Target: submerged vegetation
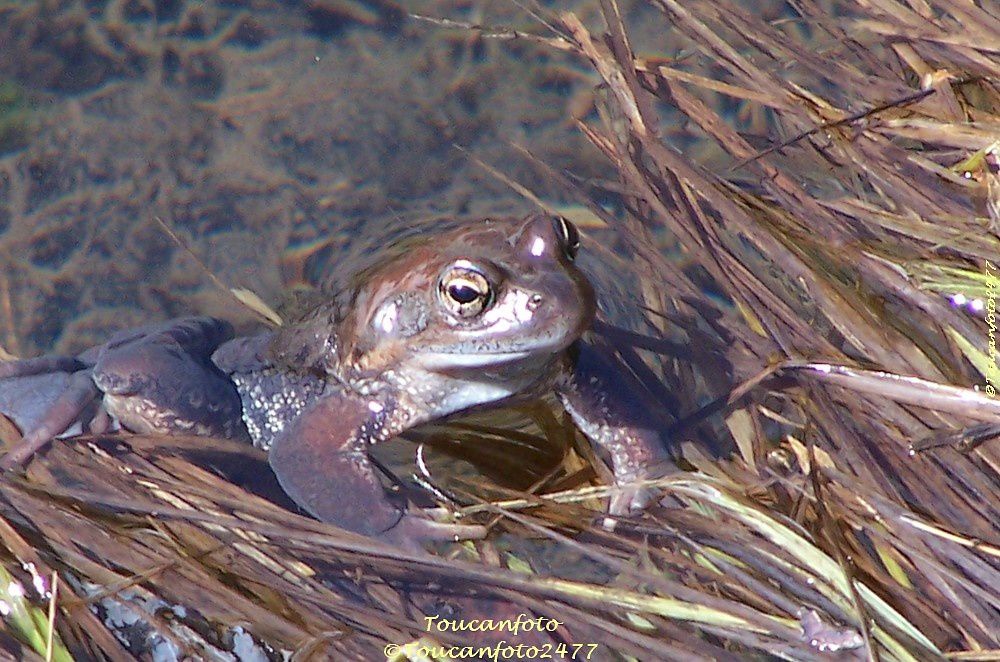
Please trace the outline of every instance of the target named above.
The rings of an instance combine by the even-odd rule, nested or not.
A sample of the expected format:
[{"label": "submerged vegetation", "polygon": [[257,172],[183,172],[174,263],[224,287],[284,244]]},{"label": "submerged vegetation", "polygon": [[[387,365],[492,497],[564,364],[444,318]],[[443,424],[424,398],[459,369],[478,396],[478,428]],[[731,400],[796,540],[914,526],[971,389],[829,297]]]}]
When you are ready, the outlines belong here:
[{"label": "submerged vegetation", "polygon": [[[104,625],[114,609],[143,613],[141,635],[194,654],[235,649],[249,636],[263,656],[290,649],[321,658],[374,659],[385,646],[428,637],[461,643],[462,632],[430,631],[411,605],[514,603],[516,610],[560,621],[559,635],[568,645],[597,643],[595,659],[778,659],[981,660],[1000,658],[1000,421],[990,387],[996,383],[995,313],[1000,242],[1000,19],[987,3],[826,0],[795,2],[795,15],[761,17],[729,1],[654,0],[626,7],[602,0],[599,15],[532,11],[536,23],[526,30],[435,17],[432,31],[571,54],[599,84],[573,122],[614,168],[615,180],[574,176],[516,147],[545,179],[590,213],[632,259],[631,293],[646,315],[630,333],[604,325],[598,330],[671,414],[691,471],[657,482],[671,501],[610,529],[602,525],[600,490],[589,486],[594,461],[545,407],[529,410],[538,432],[498,433],[476,421],[424,433],[457,440],[486,465],[552,446],[566,450],[557,468],[520,478],[533,494],[456,481],[457,513],[491,522],[504,534],[492,542],[441,547],[436,557],[413,555],[290,513],[208,469],[261,460],[254,452],[221,444],[206,461],[203,442],[138,438],[55,446],[20,476],[0,482],[0,538],[8,567],[61,577],[56,623],[62,644],[78,658],[125,659],[125,647]],[[733,456],[721,460],[704,450],[731,441]],[[25,655],[11,629],[0,646]],[[666,237],[680,260],[667,258],[658,245]]]}]

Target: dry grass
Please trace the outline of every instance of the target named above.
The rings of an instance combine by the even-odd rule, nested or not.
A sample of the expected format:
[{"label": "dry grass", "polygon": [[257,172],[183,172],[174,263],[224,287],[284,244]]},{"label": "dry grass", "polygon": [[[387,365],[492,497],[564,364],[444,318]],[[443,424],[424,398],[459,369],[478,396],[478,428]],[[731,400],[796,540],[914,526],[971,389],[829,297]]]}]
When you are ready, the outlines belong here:
[{"label": "dry grass", "polygon": [[[403,643],[425,634],[419,613],[446,585],[472,615],[487,595],[562,621],[564,639],[643,659],[730,659],[769,654],[786,659],[817,659],[819,643],[835,646],[864,641],[851,655],[883,660],[1000,659],[1000,447],[989,429],[959,453],[954,432],[995,417],[993,401],[969,388],[996,381],[985,314],[951,304],[940,292],[988,300],[995,291],[984,274],[1000,255],[1000,187],[988,151],[1000,138],[1000,17],[975,4],[938,1],[796,2],[797,22],[766,22],[727,1],[651,0],[663,14],[663,44],[680,44],[690,55],[675,62],[635,54],[615,0],[602,0],[607,38],[569,14],[545,18],[551,32],[533,37],[578,54],[603,80],[597,96],[600,119],[579,126],[616,167],[627,214],[621,223],[592,202],[602,183],[580,186],[550,171],[619,234],[636,260],[650,341],[609,331],[624,360],[652,387],[665,384],[681,413],[693,413],[709,399],[732,394],[708,415],[685,418],[676,430],[696,471],[662,481],[676,507],[659,507],[609,533],[599,527],[592,494],[575,492],[541,508],[530,498],[468,509],[501,515],[514,540],[538,534],[554,549],[601,568],[585,581],[552,577],[514,542],[444,550],[436,557],[414,556],[291,514],[221,479],[163,442],[136,438],[109,445],[60,445],[34,464],[28,478],[0,483],[0,524],[8,557],[63,576],[57,625],[63,642],[77,654],[122,659],[124,651],[85,605],[99,585],[106,595],[125,588],[197,610],[206,624],[199,636],[212,645],[225,645],[227,627],[242,624],[268,645],[322,657],[372,659],[386,642]],[[670,147],[659,114],[685,120],[712,140],[711,169]],[[675,236],[689,263],[682,269],[653,246],[661,229]],[[699,441],[730,436],[739,452],[728,462],[710,459]],[[150,621],[169,638],[197,650],[167,617]],[[802,367],[803,360],[856,367],[852,373]],[[719,94],[741,104],[731,118],[718,115]],[[628,341],[659,352],[657,360],[642,364]],[[745,129],[766,126],[767,141]],[[891,374],[926,380],[908,384]],[[947,393],[929,383],[960,387]]]}]

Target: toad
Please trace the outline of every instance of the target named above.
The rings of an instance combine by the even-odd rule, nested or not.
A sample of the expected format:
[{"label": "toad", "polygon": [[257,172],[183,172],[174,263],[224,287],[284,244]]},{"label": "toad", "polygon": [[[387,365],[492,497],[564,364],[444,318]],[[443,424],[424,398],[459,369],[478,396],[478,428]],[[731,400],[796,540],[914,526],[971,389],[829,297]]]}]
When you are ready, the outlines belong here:
[{"label": "toad", "polygon": [[430,520],[385,492],[368,455],[368,446],[396,436],[417,425],[469,409],[554,392],[580,430],[608,460],[620,489],[609,505],[611,514],[624,514],[644,506],[649,494],[633,482],[673,470],[672,449],[656,419],[640,405],[609,361],[579,338],[595,318],[594,290],[574,262],[580,244],[577,229],[563,217],[534,216],[476,221],[444,234],[411,241],[285,326],[258,335],[234,338],[230,324],[211,317],[185,318],[128,331],[76,357],[54,356],[0,363],[0,409],[24,431],[24,440],[2,460],[5,467],[16,466],[53,438],[120,428],[146,434],[192,434],[245,440],[268,452],[268,461],[286,494],[313,516],[351,530],[405,544],[453,536],[456,529]]}]

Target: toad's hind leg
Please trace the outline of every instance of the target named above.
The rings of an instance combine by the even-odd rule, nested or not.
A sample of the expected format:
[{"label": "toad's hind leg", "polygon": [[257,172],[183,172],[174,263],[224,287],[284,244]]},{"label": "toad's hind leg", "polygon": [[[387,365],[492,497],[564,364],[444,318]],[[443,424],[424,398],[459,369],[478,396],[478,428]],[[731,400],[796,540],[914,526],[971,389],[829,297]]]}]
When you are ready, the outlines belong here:
[{"label": "toad's hind leg", "polygon": [[[207,317],[191,317],[143,327],[117,334],[109,342],[81,354],[78,358],[44,357],[0,365],[0,383],[0,411],[12,416],[24,432],[24,440],[0,461],[0,467],[9,468],[22,463],[52,438],[63,434],[76,423],[86,424],[93,414],[91,404],[103,395],[99,413],[108,414],[128,431],[155,434],[190,434],[248,440],[239,396],[234,385],[211,360],[211,353],[232,335],[231,327],[225,322]],[[43,380],[46,391],[34,401],[15,403],[4,409],[4,397],[11,401],[33,380]],[[66,368],[84,366],[66,378]]]},{"label": "toad's hind leg", "polygon": [[242,405],[235,385],[211,360],[212,353],[233,335],[230,324],[207,316],[178,319],[118,336],[98,351],[93,371],[93,381],[104,394],[103,403],[105,409],[129,431],[149,434],[188,434],[250,440],[242,419]]}]

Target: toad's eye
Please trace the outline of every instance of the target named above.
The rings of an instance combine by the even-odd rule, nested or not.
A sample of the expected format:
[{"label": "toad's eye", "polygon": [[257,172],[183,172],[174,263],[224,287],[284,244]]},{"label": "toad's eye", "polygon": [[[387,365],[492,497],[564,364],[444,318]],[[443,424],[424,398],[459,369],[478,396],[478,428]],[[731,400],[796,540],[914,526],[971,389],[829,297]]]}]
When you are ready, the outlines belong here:
[{"label": "toad's eye", "polygon": [[440,279],[438,288],[439,296],[445,307],[453,314],[462,318],[469,318],[477,316],[491,304],[493,299],[493,290],[485,275],[480,271],[470,266],[462,265],[455,265],[446,270]]},{"label": "toad's eye", "polygon": [[570,260],[574,260],[577,255],[580,244],[580,236],[576,227],[568,220],[560,216],[556,220],[557,230],[561,240],[566,257]]}]

